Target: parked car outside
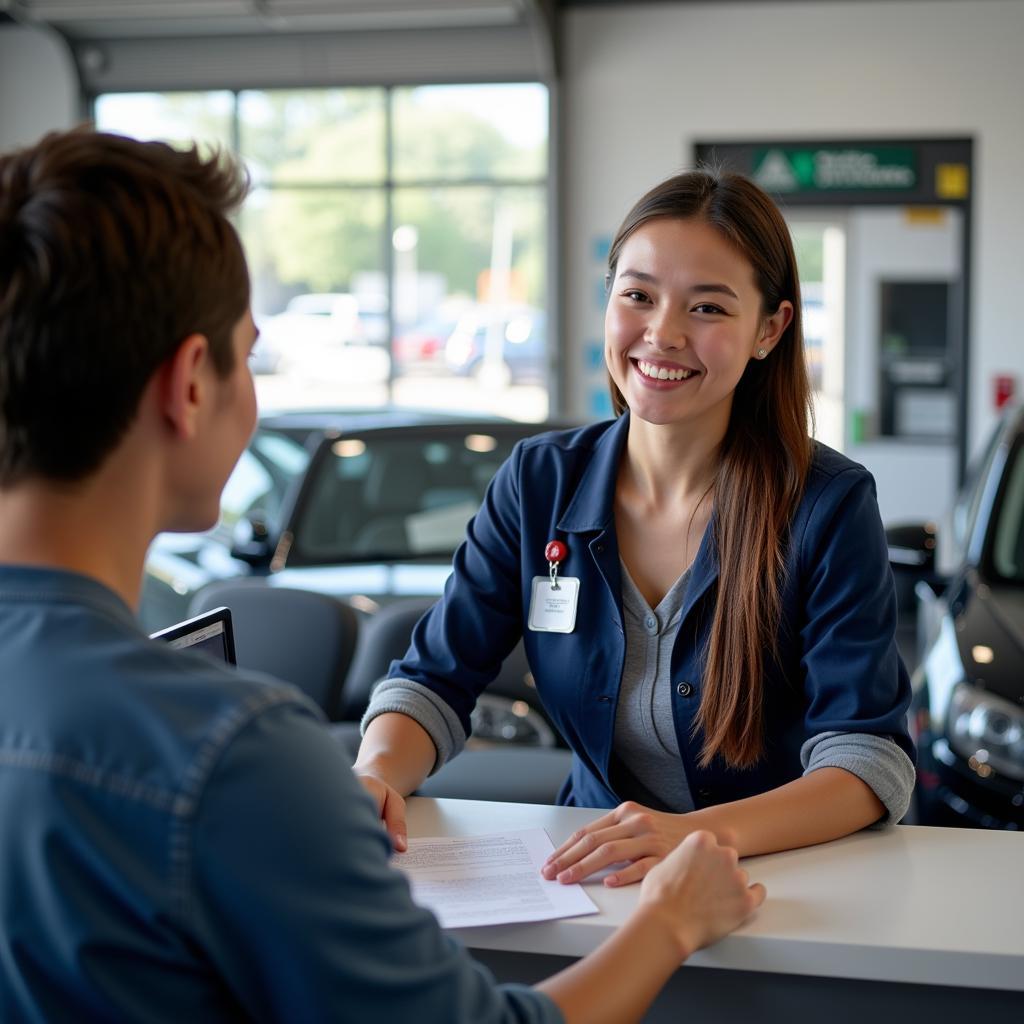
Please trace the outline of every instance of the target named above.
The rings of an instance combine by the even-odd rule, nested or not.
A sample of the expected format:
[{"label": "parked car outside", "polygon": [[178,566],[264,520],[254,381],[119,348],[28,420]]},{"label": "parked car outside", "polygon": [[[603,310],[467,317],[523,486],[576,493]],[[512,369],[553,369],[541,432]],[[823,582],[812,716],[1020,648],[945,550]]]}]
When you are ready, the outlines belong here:
[{"label": "parked car outside", "polygon": [[369,293],[356,295],[356,324],[355,341],[360,343],[386,347],[389,334],[388,299],[384,294]]},{"label": "parked car outside", "polygon": [[256,323],[259,333],[255,349],[253,370],[258,373],[295,372],[313,374],[320,378],[335,378],[368,383],[379,383],[387,380],[390,373],[390,355],[387,344],[388,329],[386,299],[369,296],[357,297],[347,293],[306,293],[293,297],[282,313],[272,316],[256,316]]},{"label": "parked car outside", "polygon": [[358,303],[354,295],[346,293],[304,293],[291,298],[281,313],[261,319],[260,328],[267,342],[287,355],[288,349],[298,345],[340,345],[354,341],[358,336]]},{"label": "parked car outside", "polygon": [[445,361],[450,372],[460,376],[474,375],[484,383],[501,387],[514,383],[544,383],[547,372],[546,320],[545,312],[530,306],[514,307],[497,307],[481,305],[470,309],[462,316],[445,344]]},{"label": "parked car outside", "polygon": [[457,321],[442,316],[429,318],[415,324],[397,333],[392,346],[392,356],[400,373],[413,373],[439,369],[443,370],[446,342],[457,326]]},{"label": "parked car outside", "polygon": [[889,528],[890,557],[903,594],[912,582],[917,599],[919,663],[913,674],[912,730],[918,745],[918,820],[924,824],[960,825],[1013,830],[1024,828],[1024,409],[1017,408],[1004,415],[981,459],[974,466],[946,525],[911,524]]},{"label": "parked car outside", "polygon": [[[367,617],[399,599],[420,599],[423,609],[439,596],[450,573],[452,557],[495,472],[519,440],[553,426],[486,418],[458,418],[450,414],[398,410],[337,412],[318,410],[264,416],[224,490],[220,523],[205,534],[161,534],[150,548],[139,615],[149,633],[186,618],[196,594],[210,582],[239,577],[258,577],[268,585],[313,590],[344,598]],[[504,696],[482,700],[474,717],[474,736],[490,740],[552,744],[557,741],[528,683],[528,668],[520,658],[511,684],[497,687]]]}]

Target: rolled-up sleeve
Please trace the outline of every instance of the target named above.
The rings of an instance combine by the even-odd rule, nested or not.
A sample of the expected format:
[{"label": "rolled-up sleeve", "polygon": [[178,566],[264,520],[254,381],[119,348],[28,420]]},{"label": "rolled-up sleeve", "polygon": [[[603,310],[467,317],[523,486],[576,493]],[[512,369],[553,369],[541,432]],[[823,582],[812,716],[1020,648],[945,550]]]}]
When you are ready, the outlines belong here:
[{"label": "rolled-up sleeve", "polygon": [[891,738],[912,762],[915,755],[906,720],[911,697],[909,678],[896,647],[897,610],[894,584],[872,478],[862,467],[852,467],[835,475],[820,491],[799,542],[803,612],[801,627],[801,668],[806,699],[805,736],[809,738],[829,733],[862,733]]},{"label": "rolled-up sleeve", "polygon": [[515,1024],[561,1022],[561,1014],[548,996],[524,986],[501,986],[440,928],[432,913],[413,904],[407,880],[388,864],[389,844],[372,804],[351,772],[341,748],[311,713],[296,703],[276,706],[254,717],[238,734],[211,770],[176,857],[187,864],[188,926],[249,1020],[313,1022],[337,1020]]},{"label": "rolled-up sleeve", "polygon": [[360,724],[361,733],[365,734],[367,726],[379,715],[390,712],[401,713],[414,720],[427,732],[436,750],[436,759],[430,774],[434,774],[446,763],[463,749],[468,738],[458,717],[448,704],[432,690],[417,683],[402,679],[385,679],[376,686]]},{"label": "rolled-up sleeve", "polygon": [[805,774],[827,767],[838,767],[855,775],[871,788],[887,812],[874,826],[898,823],[909,809],[915,781],[915,766],[908,756],[891,738],[862,733],[833,733],[820,734],[806,741],[801,750],[801,760]]}]

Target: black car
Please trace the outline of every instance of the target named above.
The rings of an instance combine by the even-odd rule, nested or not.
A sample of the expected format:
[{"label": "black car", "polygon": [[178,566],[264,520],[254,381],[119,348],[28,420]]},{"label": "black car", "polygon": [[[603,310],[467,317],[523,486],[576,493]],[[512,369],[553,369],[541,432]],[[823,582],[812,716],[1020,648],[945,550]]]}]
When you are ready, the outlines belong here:
[{"label": "black car", "polygon": [[[918,745],[918,820],[924,824],[959,825],[1016,830],[1024,827],[1024,409],[1012,409],[1003,417],[985,453],[972,470],[953,510],[952,521],[941,530],[925,523],[888,529],[892,566],[904,593],[912,583],[917,598],[919,663],[913,674],[912,728]],[[949,548],[944,560],[952,567],[950,572],[936,571],[936,553]]]},{"label": "black car", "polygon": [[[453,526],[450,543],[423,550],[423,530],[411,538],[393,524],[409,516],[413,532],[424,521],[415,514],[434,509],[435,519],[460,501],[466,510],[471,493],[479,504],[487,483],[516,440],[543,429],[542,425],[426,411],[391,409],[305,410],[264,415],[223,491],[219,524],[208,533],[160,534],[149,551],[140,612],[141,622],[150,632],[184,619],[197,592],[212,581],[243,576],[272,576],[271,584],[316,589],[352,599],[366,611],[399,596],[439,595],[456,542]],[[391,544],[381,541],[378,524],[386,518],[393,526]],[[433,487],[442,472],[462,490]],[[475,444],[490,451],[469,452],[466,439],[475,436]],[[370,544],[373,530],[378,530],[378,540]]]},{"label": "black car", "polygon": [[[372,412],[298,412],[264,416],[225,488],[219,526],[205,534],[161,534],[150,548],[139,615],[150,633],[187,618],[203,587],[220,580],[250,577],[268,585],[317,591],[346,599],[362,614],[365,635],[378,638],[388,633],[389,659],[369,659],[375,677],[404,652],[413,623],[442,592],[455,551],[494,474],[518,441],[555,425],[396,410]],[[507,658],[501,674],[474,712],[474,737],[479,740],[553,746],[559,741],[538,703],[521,645]],[[346,691],[367,697],[374,678],[349,679]],[[361,656],[352,665],[356,673],[369,662]],[[370,619],[382,619],[382,628],[375,631]],[[387,617],[377,614],[390,604]]]}]

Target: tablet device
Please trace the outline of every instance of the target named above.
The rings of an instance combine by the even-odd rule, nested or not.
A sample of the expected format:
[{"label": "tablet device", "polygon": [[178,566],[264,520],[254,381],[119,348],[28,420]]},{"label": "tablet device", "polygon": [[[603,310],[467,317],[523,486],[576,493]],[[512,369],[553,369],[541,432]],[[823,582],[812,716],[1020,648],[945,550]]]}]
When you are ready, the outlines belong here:
[{"label": "tablet device", "polygon": [[158,631],[151,634],[151,638],[167,642],[171,647],[179,649],[186,648],[199,651],[232,665],[236,664],[236,659],[231,614],[227,607],[218,607],[207,612]]}]

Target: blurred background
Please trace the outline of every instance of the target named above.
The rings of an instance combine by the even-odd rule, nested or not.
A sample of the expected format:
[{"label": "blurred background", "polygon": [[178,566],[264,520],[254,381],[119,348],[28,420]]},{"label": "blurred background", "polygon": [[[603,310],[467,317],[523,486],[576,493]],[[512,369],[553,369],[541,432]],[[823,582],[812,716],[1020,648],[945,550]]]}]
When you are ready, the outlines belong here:
[{"label": "blurred background", "polygon": [[1024,369],[1020,303],[1024,206],[1021,200],[1024,2],[998,0],[0,0],[0,150],[92,118],[103,130],[229,151],[245,163],[254,188],[236,222],[249,256],[260,341],[254,359],[262,427],[225,492],[225,520],[210,536],[161,538],[152,551],[144,620],[154,628],[180,617],[209,582],[237,576],[293,580],[346,598],[370,615],[396,599],[437,595],[465,521],[509,446],[536,429],[610,416],[602,352],[605,263],[612,235],[629,206],[656,181],[702,160],[748,173],[779,200],[795,240],[803,286],[805,348],[815,390],[816,435],[874,473],[901,602],[900,646],[915,678],[914,730],[930,757],[920,776],[934,799],[973,824],[1016,828],[1024,823],[1024,460],[1017,408]]},{"label": "blurred background", "polygon": [[817,391],[818,435],[873,469],[886,520],[927,517],[950,504],[968,462],[1021,382],[1014,277],[1024,218],[1015,183],[1024,155],[1017,107],[1024,76],[1015,55],[1024,15],[1017,0],[734,0],[653,3],[577,0],[1,0],[0,16],[0,146],[10,146],[91,116],[101,128],[143,137],[224,147],[245,161],[254,189],[238,222],[252,267],[254,310],[263,335],[255,365],[264,409],[333,405],[462,408],[539,421],[552,414],[591,418],[609,413],[600,354],[606,244],[625,210],[651,183],[701,158],[750,172],[780,199],[792,226],[803,273],[808,357]]}]

